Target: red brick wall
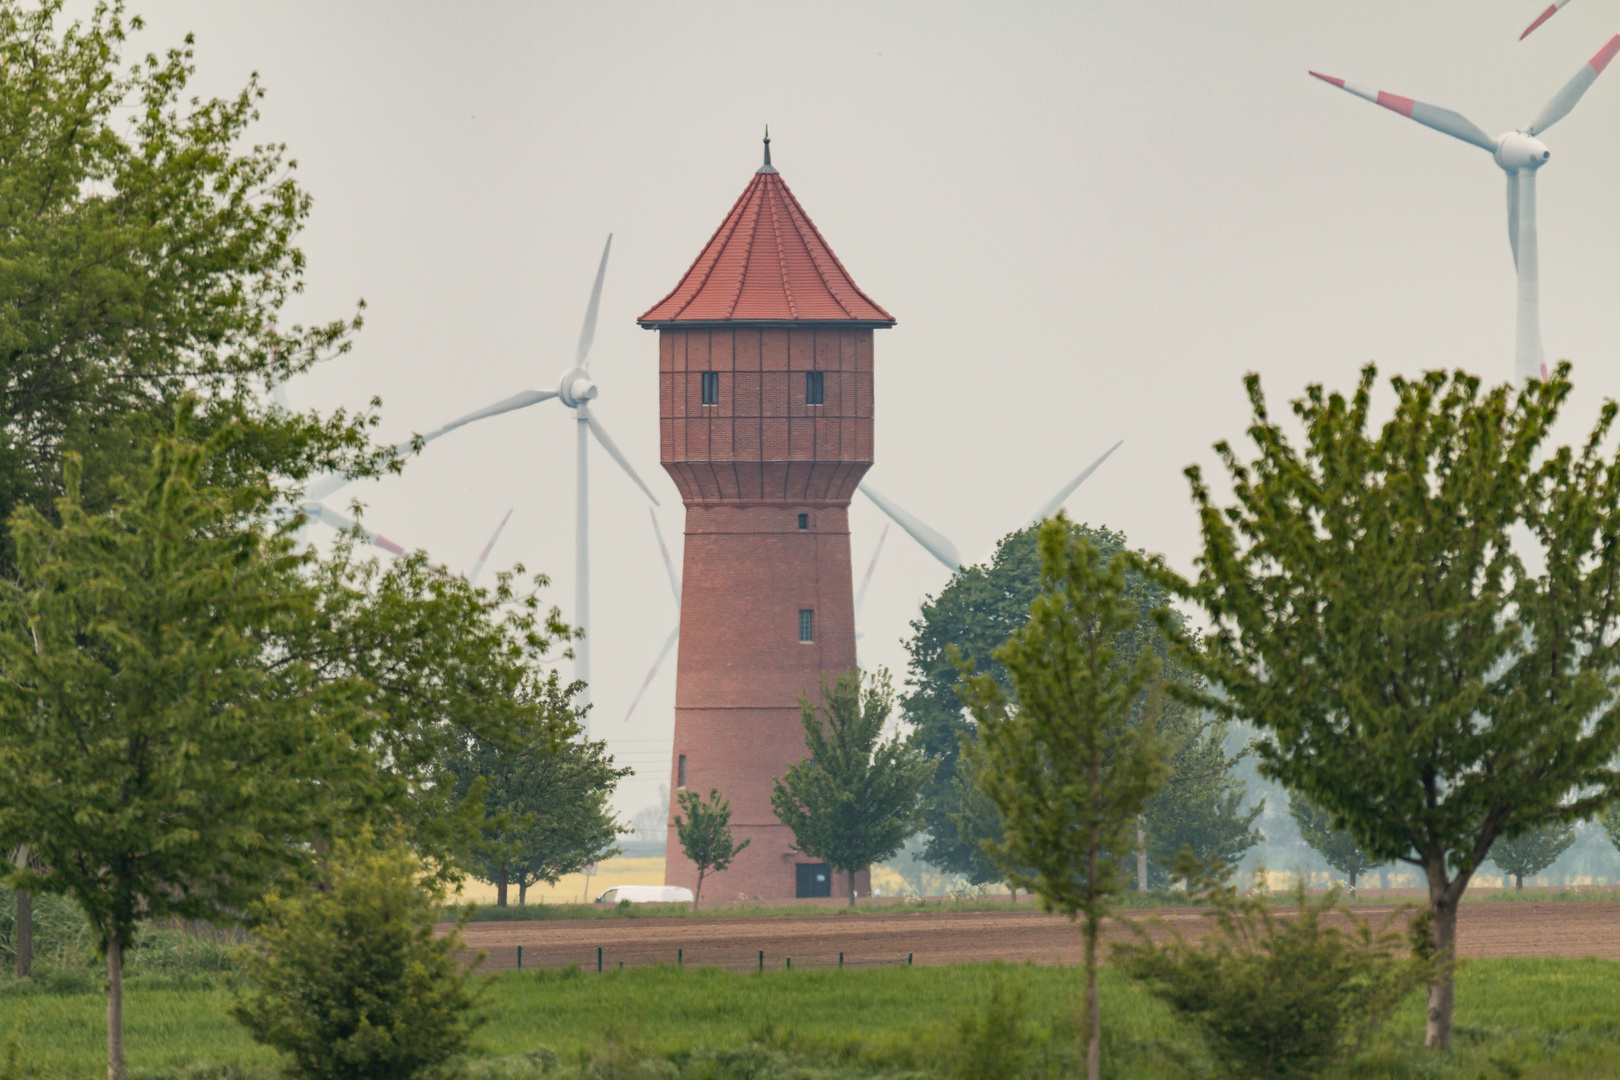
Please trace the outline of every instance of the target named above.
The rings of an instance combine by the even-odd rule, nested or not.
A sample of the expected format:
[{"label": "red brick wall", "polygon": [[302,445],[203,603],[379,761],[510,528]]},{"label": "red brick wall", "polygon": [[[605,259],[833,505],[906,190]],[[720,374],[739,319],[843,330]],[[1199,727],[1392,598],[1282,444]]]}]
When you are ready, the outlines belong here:
[{"label": "red brick wall", "polygon": [[[671,782],[673,819],[680,758],[687,757],[686,788],[706,793],[716,787],[732,803],[734,835],[752,841],[729,870],[705,879],[704,894],[716,899],[793,897],[796,862],[816,862],[792,851],[792,834],[777,821],[769,801],[774,779],[806,755],[798,701],[805,694],[818,699],[821,677],[853,670],[856,660],[847,506],[872,454],[871,330],[808,326],[788,328],[667,329],[660,332],[662,459],[686,502],[685,550]],[[694,887],[697,871],[683,856],[672,824],[667,848],[666,883]],[[803,370],[825,371],[825,405],[805,405]],[[720,404],[701,406],[700,371],[720,371]],[[815,611],[814,641],[799,641],[799,611]],[[869,875],[861,873],[856,888],[869,895]],[[800,513],[809,515],[808,530],[797,528]],[[840,875],[833,895],[848,887]]]},{"label": "red brick wall", "polygon": [[[664,329],[660,334],[661,458],[686,502],[802,500],[847,503],[872,459],[872,330],[810,325],[789,327]],[[824,372],[824,405],[806,405],[804,371]],[[718,372],[719,402],[713,406],[701,405],[701,372]]]}]

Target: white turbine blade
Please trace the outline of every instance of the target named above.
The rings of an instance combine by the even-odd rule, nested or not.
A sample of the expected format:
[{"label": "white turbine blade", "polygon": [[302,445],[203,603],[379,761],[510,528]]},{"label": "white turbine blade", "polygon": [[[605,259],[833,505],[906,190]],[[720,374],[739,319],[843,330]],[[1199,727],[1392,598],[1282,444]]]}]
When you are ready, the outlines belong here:
[{"label": "white turbine blade", "polygon": [[890,526],[886,521],[873,555],[854,600],[854,613],[858,620],[868,588],[871,582],[889,530]]},{"label": "white turbine blade", "polygon": [[610,437],[594,414],[587,411],[585,415],[591,432],[607,452],[625,471],[655,505],[659,505],[659,501],[642,480]]},{"label": "white turbine blade", "polygon": [[858,487],[873,503],[904,530],[926,550],[953,572],[962,568],[964,564],[955,546],[941,534],[902,509],[892,501],[863,481]]},{"label": "white turbine blade", "polygon": [[[557,397],[558,390],[530,390],[521,392],[484,408],[460,417],[421,437],[424,443],[435,439],[449,432],[476,421],[530,406]],[[407,449],[414,443],[414,439],[399,445]]]},{"label": "white turbine blade", "polygon": [[1533,136],[1545,131],[1569,113],[1606,67],[1620,50],[1620,34],[1616,34],[1573,76],[1547,104],[1526,129],[1526,133]]},{"label": "white turbine blade", "polygon": [[1453,111],[1385,92],[1368,89],[1338,78],[1311,71],[1312,76],[1362,98],[1398,113],[1424,125],[1494,153],[1497,148],[1497,141],[1468,119]]},{"label": "white turbine blade", "polygon": [[668,637],[664,646],[632,702],[624,718],[624,722],[628,722],[646,691],[654,680],[662,663],[676,644],[679,634],[678,624]]},{"label": "white turbine blade", "polygon": [[1518,173],[1509,170],[1506,174],[1506,194],[1508,218],[1508,232],[1515,265],[1517,270],[1519,254],[1519,238]]},{"label": "white turbine blade", "polygon": [[392,554],[405,555],[405,549],[400,545],[358,523],[354,520],[319,502],[305,502],[300,508],[305,515],[316,519],[338,531],[355,531],[368,542]]},{"label": "white turbine blade", "polygon": [[[423,445],[461,427],[476,421],[519,409],[557,397],[559,393],[555,390],[541,391],[530,390],[511,396],[484,408],[458,418],[419,437]],[[355,478],[339,473],[329,473],[311,482],[304,494],[305,499],[313,501],[324,499],[351,483]],[[395,457],[406,457],[415,450],[418,437],[413,437],[394,446]]]},{"label": "white turbine blade", "polygon": [[475,585],[495,545],[513,513],[513,509],[509,509],[492,536],[482,550],[468,575],[468,583]]},{"label": "white turbine blade", "polygon": [[662,535],[655,511],[649,506],[649,512],[662,557],[665,565],[675,602],[679,611],[681,601],[681,590],[678,576],[669,551]]},{"label": "white turbine blade", "polygon": [[598,270],[590,297],[580,338],[576,351],[575,367],[588,368],[588,357],[593,342],[601,296],[613,235],[610,233],[605,244]]},{"label": "white turbine blade", "polygon": [[1055,513],[1072,494],[1124,441],[1119,440],[1090,465],[1062,488],[1038,510],[1034,516],[1025,524],[1025,528],[1043,521]]},{"label": "white turbine blade", "polygon": [[1524,30],[1520,37],[1521,41],[1560,10],[1570,0],[1555,0]]}]

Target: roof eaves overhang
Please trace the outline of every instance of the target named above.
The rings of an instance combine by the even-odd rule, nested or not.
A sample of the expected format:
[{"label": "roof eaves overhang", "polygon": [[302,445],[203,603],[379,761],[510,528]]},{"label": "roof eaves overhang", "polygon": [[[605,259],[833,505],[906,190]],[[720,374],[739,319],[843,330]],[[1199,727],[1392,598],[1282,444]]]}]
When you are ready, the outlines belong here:
[{"label": "roof eaves overhang", "polygon": [[656,330],[668,328],[790,328],[801,327],[892,328],[898,320],[865,320],[832,318],[826,319],[802,318],[798,319],[702,319],[636,320],[643,329]]}]

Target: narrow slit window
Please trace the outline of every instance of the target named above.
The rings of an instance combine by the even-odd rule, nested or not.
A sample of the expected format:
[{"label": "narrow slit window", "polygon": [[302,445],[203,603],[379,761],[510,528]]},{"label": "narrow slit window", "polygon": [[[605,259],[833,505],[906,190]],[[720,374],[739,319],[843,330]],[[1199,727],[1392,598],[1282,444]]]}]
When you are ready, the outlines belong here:
[{"label": "narrow slit window", "polygon": [[678,756],[677,771],[677,789],[684,789],[687,784],[687,756],[683,754]]},{"label": "narrow slit window", "polygon": [[809,513],[801,513],[797,515],[797,526],[800,531],[808,531],[809,527]]},{"label": "narrow slit window", "polygon": [[820,371],[806,371],[806,405],[824,405],[824,373]]},{"label": "narrow slit window", "polygon": [[702,372],[701,377],[701,401],[704,406],[718,405],[719,389],[719,372]]},{"label": "narrow slit window", "polygon": [[799,640],[803,643],[814,642],[814,611],[810,609],[800,609],[799,614]]}]

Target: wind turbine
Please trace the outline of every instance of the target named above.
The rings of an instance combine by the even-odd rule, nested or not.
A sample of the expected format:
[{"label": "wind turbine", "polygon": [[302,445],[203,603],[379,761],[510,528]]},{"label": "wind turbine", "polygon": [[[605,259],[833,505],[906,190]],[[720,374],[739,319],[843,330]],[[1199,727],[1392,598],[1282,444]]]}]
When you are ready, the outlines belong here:
[{"label": "wind turbine", "polygon": [[[580,703],[590,704],[589,484],[588,443],[592,436],[656,506],[659,502],[591,410],[590,403],[599,397],[599,388],[590,375],[590,355],[613,236],[608,234],[587,307],[573,366],[563,373],[555,389],[523,391],[462,416],[430,432],[398,444],[394,450],[401,456],[418,451],[427,443],[468,424],[554,399],[573,412],[576,423],[576,505],[575,536],[576,556],[574,625],[585,634],[574,645],[574,674],[586,687]],[[348,476],[330,475],[312,483],[303,496],[306,504],[315,504],[352,481]]]},{"label": "wind turbine", "polygon": [[476,561],[468,574],[468,581],[470,585],[475,585],[495,545],[508,522],[515,508],[509,509],[488,542],[481,551]]},{"label": "wind turbine", "polygon": [[1524,30],[1520,37],[1521,41],[1554,15],[1567,4],[1570,0],[1555,0]]},{"label": "wind turbine", "polygon": [[1518,275],[1515,363],[1516,380],[1547,377],[1539,323],[1539,290],[1535,184],[1537,172],[1550,158],[1550,150],[1536,137],[1568,114],[1620,49],[1620,34],[1616,35],[1574,75],[1525,128],[1493,137],[1456,112],[1389,93],[1367,89],[1311,70],[1310,75],[1407,117],[1419,123],[1490,152],[1507,175],[1508,229]]},{"label": "wind turbine", "polygon": [[[944,535],[921,521],[863,481],[857,489],[948,569],[954,572],[966,566],[957,549]],[[1046,501],[1021,528],[1025,528],[1041,521],[1055,512],[1073,493],[1124,441],[1120,440],[1056,492],[1053,497]]]},{"label": "wind turbine", "polygon": [[[965,566],[955,546],[945,537],[863,482],[858,488],[881,510],[951,571],[955,572]],[[1113,445],[1040,507],[1024,527],[1049,517],[1122,443],[1122,439]],[[678,621],[645,678],[624,718],[627,723],[656,676],[662,664],[678,641],[679,627]],[[854,599],[854,612],[858,618],[889,531],[886,523]],[[677,610],[680,606],[680,583],[655,515],[649,507],[653,527],[666,567]],[[857,631],[857,640],[864,635]]]},{"label": "wind turbine", "polygon": [[681,598],[680,582],[670,554],[661,532],[655,512],[649,507],[652,524],[667,572],[674,599],[677,615],[676,624],[650,669],[625,715],[623,722],[627,722],[633,714],[643,696],[652,683],[660,667],[678,641]]}]

